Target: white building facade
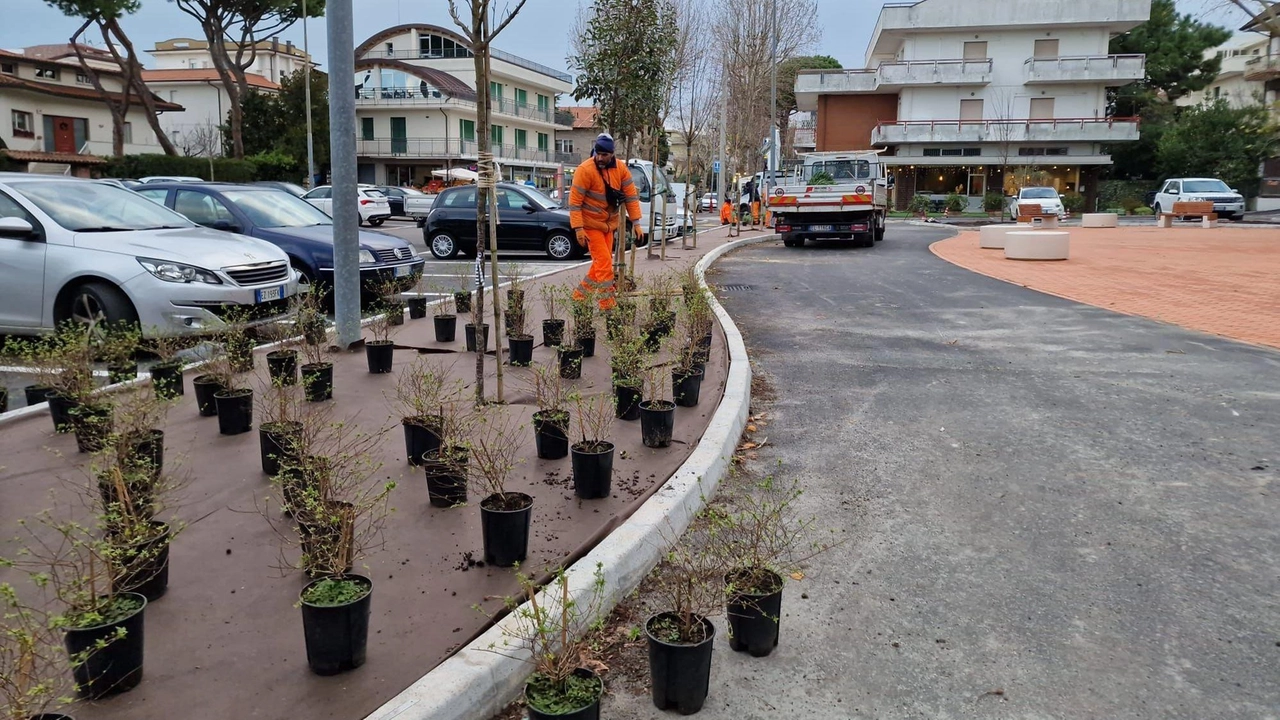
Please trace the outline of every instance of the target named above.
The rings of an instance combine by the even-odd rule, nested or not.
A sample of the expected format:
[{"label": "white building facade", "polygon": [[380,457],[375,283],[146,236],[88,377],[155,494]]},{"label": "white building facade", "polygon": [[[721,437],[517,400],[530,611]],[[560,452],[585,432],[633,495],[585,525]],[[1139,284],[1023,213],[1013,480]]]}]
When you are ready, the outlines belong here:
[{"label": "white building facade", "polygon": [[[1271,38],[1257,33],[1241,33],[1220,46],[1206,51],[1205,58],[1218,57],[1221,63],[1221,69],[1214,81],[1202,91],[1186,95],[1178,99],[1177,105],[1186,106],[1221,100],[1236,108],[1260,104],[1274,108],[1280,101],[1280,87],[1274,81],[1280,77],[1280,63],[1276,60],[1280,52],[1280,38]],[[1277,45],[1278,53],[1272,53],[1270,49],[1273,44]]]},{"label": "white building facade", "polygon": [[1110,116],[1109,91],[1145,77],[1145,57],[1107,53],[1111,38],[1148,20],[1151,0],[1078,0],[1069,3],[1017,0],[981,4],[967,0],[921,0],[912,4],[898,3],[883,7],[867,50],[864,69],[803,72],[796,83],[799,110],[817,110],[816,150],[883,149],[885,164],[896,167],[898,205],[904,206],[917,191],[938,198],[954,192],[970,197],[970,209],[979,209],[984,192],[1007,193],[1027,182],[1051,184],[1066,193],[1094,194],[1099,170],[1111,162],[1106,146],[1138,139],[1138,120]]},{"label": "white building facade", "polygon": [[[452,31],[432,25],[412,24],[396,26],[375,34],[356,48],[355,78],[358,170],[360,182],[395,185],[428,183],[436,170],[471,166],[477,162],[476,115],[476,83],[474,61],[465,38]],[[557,130],[570,130],[570,126],[556,124],[556,97],[573,89],[571,75],[495,49],[491,58],[492,136],[493,151],[507,180],[533,181],[541,187],[551,187],[558,167],[555,142]]]}]

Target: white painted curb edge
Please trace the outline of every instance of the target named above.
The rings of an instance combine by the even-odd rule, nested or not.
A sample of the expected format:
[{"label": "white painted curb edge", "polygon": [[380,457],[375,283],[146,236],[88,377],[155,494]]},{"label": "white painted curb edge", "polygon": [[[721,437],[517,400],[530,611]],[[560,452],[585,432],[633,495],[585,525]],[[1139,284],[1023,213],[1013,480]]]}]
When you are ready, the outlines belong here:
[{"label": "white painted curb edge", "polygon": [[[595,570],[598,563],[604,578],[602,613],[607,613],[638,586],[673,540],[679,537],[725,475],[747,421],[750,403],[751,371],[743,339],[732,319],[712,295],[712,304],[726,338],[730,361],[724,394],[698,446],[665,485],[646,501],[636,512],[567,571],[570,595],[584,606],[593,595]],[[369,715],[366,720],[489,720],[519,695],[533,666],[519,659],[493,652],[488,648],[504,648],[504,628],[513,625],[510,615]],[[700,282],[706,287],[706,269],[725,253],[745,245],[778,239],[776,234],[733,241],[709,252],[695,265]],[[543,592],[541,600],[547,608],[557,604]]]}]

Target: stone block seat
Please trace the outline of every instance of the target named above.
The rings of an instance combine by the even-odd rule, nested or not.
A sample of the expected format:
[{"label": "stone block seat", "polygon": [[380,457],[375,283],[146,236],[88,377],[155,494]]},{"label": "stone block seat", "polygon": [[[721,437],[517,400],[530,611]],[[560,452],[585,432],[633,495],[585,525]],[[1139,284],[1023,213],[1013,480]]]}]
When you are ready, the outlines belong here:
[{"label": "stone block seat", "polygon": [[1118,214],[1114,213],[1086,213],[1082,215],[1081,222],[1082,227],[1089,228],[1113,228],[1118,227]]},{"label": "stone block seat", "polygon": [[1065,231],[1015,231],[1006,234],[1004,251],[1006,259],[1017,260],[1066,260],[1069,256],[1069,233]]}]

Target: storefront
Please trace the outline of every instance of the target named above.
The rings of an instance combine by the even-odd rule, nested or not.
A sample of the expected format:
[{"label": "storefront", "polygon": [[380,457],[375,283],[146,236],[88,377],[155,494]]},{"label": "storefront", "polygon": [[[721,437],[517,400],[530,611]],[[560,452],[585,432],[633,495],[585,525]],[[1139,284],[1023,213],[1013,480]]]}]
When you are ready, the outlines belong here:
[{"label": "storefront", "polygon": [[1052,186],[1063,194],[1082,193],[1089,199],[1096,191],[1097,166],[1063,165],[1016,165],[1011,163],[1006,167],[996,164],[960,165],[931,165],[909,164],[911,158],[887,156],[883,158],[886,162],[886,170],[895,176],[894,208],[899,211],[905,211],[913,196],[924,193],[938,207],[950,194],[958,194],[967,198],[967,212],[982,212],[983,198],[987,192],[998,192],[1007,197],[1015,195],[1022,186]]}]

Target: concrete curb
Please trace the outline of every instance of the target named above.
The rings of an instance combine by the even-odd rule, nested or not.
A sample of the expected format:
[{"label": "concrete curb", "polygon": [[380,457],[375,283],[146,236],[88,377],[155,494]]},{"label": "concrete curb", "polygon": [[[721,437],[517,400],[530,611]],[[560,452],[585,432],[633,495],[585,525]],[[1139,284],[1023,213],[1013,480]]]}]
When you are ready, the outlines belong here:
[{"label": "concrete curb", "polygon": [[[627,520],[566,571],[571,599],[585,607],[594,593],[596,566],[605,578],[602,612],[606,614],[641,583],[673,540],[679,537],[727,472],[738,441],[746,425],[750,405],[751,371],[743,339],[734,322],[712,295],[712,305],[725,335],[730,360],[724,395],[697,447],[671,478]],[[510,615],[376,710],[366,720],[489,720],[521,693],[524,682],[533,667],[522,659],[494,652],[490,648],[503,648],[504,630],[515,625]],[[738,240],[709,251],[695,266],[700,282],[707,288],[705,272],[720,256],[738,247],[778,239],[777,234]],[[558,602],[544,591],[539,600],[546,607],[558,607]],[[504,653],[515,654],[512,647],[503,649]]]}]

